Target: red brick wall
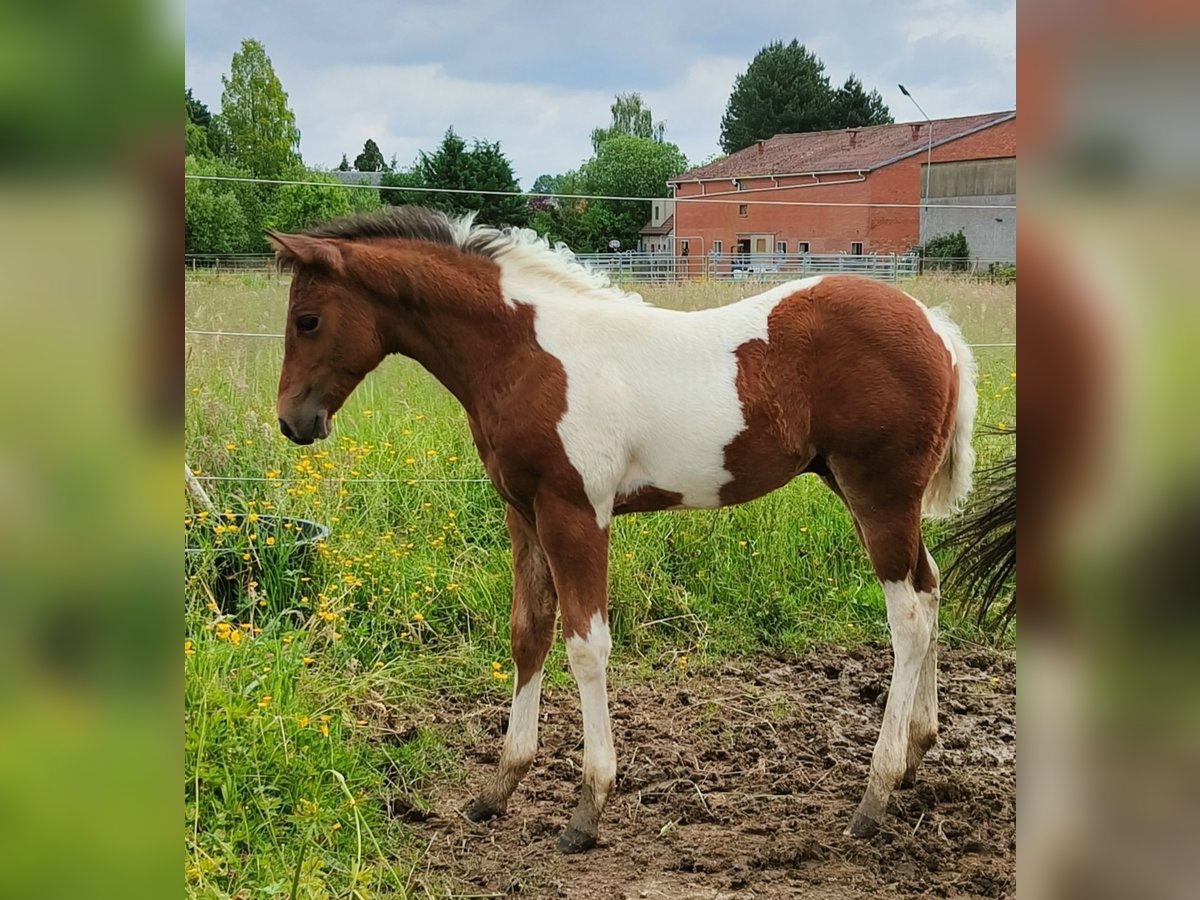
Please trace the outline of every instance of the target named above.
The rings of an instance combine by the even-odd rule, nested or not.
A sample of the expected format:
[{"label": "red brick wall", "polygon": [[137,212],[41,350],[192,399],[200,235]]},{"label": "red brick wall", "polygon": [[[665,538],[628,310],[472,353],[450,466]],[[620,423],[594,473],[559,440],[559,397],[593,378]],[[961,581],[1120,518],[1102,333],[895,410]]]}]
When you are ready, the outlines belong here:
[{"label": "red brick wall", "polygon": [[[704,194],[729,203],[677,203],[675,213],[676,250],[681,239],[690,240],[689,253],[695,257],[710,251],[713,240],[722,240],[725,254],[734,251],[738,234],[773,233],[773,240],[787,240],[789,254],[795,252],[796,240],[808,240],[813,253],[849,252],[853,241],[862,241],[864,252],[904,252],[919,242],[919,209],[913,208],[776,206],[753,204],[751,200],[888,204],[893,203],[918,204],[920,200],[920,169],[927,157],[921,153],[870,173],[860,182],[855,174],[822,176],[823,180],[853,180],[847,184],[814,185],[811,178],[780,179],[776,189],[771,179],[744,179],[746,191],[737,192],[729,181],[704,183]],[[933,162],[1016,156],[1016,123],[1013,119],[933,149]],[[694,182],[678,185],[676,198],[700,197],[702,186]],[[747,216],[739,216],[739,204],[747,204]]]}]

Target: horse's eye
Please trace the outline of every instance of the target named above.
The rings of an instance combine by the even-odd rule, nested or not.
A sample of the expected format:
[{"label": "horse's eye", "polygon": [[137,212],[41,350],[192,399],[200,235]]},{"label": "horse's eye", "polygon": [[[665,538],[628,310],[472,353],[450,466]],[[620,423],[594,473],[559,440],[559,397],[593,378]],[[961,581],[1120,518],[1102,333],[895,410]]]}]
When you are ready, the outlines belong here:
[{"label": "horse's eye", "polygon": [[320,320],[318,316],[312,315],[304,315],[296,318],[296,327],[298,332],[305,333],[314,331],[318,326]]}]

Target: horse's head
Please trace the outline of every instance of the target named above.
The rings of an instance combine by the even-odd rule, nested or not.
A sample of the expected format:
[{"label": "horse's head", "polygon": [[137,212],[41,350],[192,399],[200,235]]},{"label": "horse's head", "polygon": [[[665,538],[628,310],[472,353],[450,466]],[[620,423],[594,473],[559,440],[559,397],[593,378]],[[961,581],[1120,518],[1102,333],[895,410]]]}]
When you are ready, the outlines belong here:
[{"label": "horse's head", "polygon": [[349,273],[343,242],[334,239],[267,231],[267,235],[277,252],[279,261],[293,269],[285,331],[285,348],[277,396],[277,414],[281,432],[294,443],[305,445],[328,436],[332,417],[357,385],[387,355],[377,325],[379,306]]}]

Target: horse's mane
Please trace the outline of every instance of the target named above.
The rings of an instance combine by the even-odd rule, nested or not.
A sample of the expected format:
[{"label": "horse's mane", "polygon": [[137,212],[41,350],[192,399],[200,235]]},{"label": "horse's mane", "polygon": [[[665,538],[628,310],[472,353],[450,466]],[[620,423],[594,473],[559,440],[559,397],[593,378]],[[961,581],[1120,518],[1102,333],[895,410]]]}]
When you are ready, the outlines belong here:
[{"label": "horse's mane", "polygon": [[533,230],[516,227],[499,228],[474,224],[474,212],[457,218],[443,212],[416,206],[395,206],[372,212],[337,218],[308,229],[303,234],[315,237],[351,240],[404,239],[455,246],[463,251],[517,267],[523,272],[548,279],[586,295],[611,301],[639,304],[644,302],[639,294],[628,292],[613,284],[606,274],[592,270],[578,261],[570,249],[561,242],[553,246]]}]

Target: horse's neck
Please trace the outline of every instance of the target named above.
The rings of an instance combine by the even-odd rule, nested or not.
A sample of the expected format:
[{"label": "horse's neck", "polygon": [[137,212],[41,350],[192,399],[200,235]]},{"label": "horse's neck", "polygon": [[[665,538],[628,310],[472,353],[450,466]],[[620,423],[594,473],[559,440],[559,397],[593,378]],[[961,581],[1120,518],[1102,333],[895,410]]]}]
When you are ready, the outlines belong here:
[{"label": "horse's neck", "polygon": [[388,319],[380,324],[388,351],[408,356],[419,363],[436,378],[472,413],[478,400],[478,379],[492,370],[508,351],[514,329],[505,325],[514,315],[501,298],[498,289],[477,273],[457,273],[449,279],[422,278],[420,274],[410,275],[409,288],[420,301],[400,303],[389,311]]}]

